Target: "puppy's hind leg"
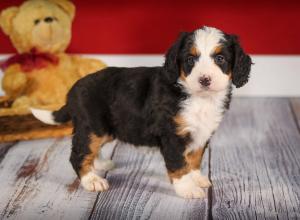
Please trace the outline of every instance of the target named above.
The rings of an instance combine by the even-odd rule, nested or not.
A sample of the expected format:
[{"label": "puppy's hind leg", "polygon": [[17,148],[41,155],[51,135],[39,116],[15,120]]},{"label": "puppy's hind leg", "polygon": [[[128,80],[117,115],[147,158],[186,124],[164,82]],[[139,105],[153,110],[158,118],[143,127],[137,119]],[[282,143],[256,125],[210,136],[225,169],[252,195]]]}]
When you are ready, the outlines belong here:
[{"label": "puppy's hind leg", "polygon": [[106,191],[109,187],[107,180],[97,175],[94,169],[94,161],[97,157],[100,149],[104,144],[113,139],[108,135],[104,135],[98,136],[93,133],[88,131],[85,129],[79,131],[81,132],[74,132],[73,141],[72,153],[71,154],[70,161],[75,171],[81,180],[81,184],[86,190],[91,191]]}]

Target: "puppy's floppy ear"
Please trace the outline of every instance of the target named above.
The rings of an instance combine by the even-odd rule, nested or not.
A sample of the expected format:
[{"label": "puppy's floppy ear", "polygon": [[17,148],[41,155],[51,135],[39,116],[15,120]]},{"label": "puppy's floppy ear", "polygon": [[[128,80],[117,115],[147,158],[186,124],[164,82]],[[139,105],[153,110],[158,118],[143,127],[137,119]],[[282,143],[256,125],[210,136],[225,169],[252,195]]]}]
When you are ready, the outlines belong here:
[{"label": "puppy's floppy ear", "polygon": [[235,35],[231,35],[229,36],[232,42],[233,51],[234,55],[233,59],[232,76],[232,81],[233,83],[236,87],[237,88],[241,87],[247,83],[250,76],[250,72],[252,63],[250,56],[245,53],[241,47],[237,36]]},{"label": "puppy's floppy ear", "polygon": [[166,78],[169,82],[174,83],[176,82],[180,74],[180,68],[179,57],[179,53],[184,41],[188,35],[187,31],[180,34],[180,35],[176,41],[167,52],[165,56],[165,61],[164,65],[165,73]]}]

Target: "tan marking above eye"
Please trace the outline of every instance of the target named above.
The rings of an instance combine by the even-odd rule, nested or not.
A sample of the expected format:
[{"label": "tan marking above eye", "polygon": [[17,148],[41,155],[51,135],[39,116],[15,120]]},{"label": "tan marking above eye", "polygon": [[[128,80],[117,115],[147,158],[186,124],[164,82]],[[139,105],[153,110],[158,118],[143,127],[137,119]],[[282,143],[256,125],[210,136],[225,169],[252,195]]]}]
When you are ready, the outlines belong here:
[{"label": "tan marking above eye", "polygon": [[197,49],[194,45],[192,48],[191,46],[190,53],[191,55],[195,56],[199,56],[200,55],[200,51],[199,53]]},{"label": "tan marking above eye", "polygon": [[221,52],[223,48],[224,47],[220,45],[216,47],[215,48],[213,54],[217,54]]}]

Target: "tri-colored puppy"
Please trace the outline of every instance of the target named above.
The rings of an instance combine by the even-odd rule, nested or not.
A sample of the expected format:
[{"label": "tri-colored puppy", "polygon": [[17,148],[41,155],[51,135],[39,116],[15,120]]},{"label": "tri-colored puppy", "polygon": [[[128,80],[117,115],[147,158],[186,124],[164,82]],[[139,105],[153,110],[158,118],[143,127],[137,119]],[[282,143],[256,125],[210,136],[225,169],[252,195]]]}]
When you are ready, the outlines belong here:
[{"label": "tri-colored puppy", "polygon": [[112,163],[98,159],[98,152],[102,145],[115,139],[136,145],[158,146],[164,158],[169,177],[178,195],[187,198],[199,198],[204,196],[203,186],[208,188],[211,184],[207,177],[200,175],[200,165],[203,153],[211,137],[221,122],[224,112],[228,109],[231,96],[232,84],[239,88],[248,81],[252,60],[242,49],[236,36],[227,34],[217,29],[210,27],[204,27],[189,33],[182,33],[167,53],[164,65],[160,67],[148,67],[126,68],[109,67],[101,71],[87,76],[76,83],[68,94],[67,104],[58,111],[51,112],[43,110],[33,109],[33,114],[44,123],[57,124],[72,120],[74,127],[73,146],[70,160],[75,171],[81,180],[81,184],[85,189],[93,191],[102,191],[107,190],[109,186],[106,180],[97,175],[95,170],[109,168]]}]

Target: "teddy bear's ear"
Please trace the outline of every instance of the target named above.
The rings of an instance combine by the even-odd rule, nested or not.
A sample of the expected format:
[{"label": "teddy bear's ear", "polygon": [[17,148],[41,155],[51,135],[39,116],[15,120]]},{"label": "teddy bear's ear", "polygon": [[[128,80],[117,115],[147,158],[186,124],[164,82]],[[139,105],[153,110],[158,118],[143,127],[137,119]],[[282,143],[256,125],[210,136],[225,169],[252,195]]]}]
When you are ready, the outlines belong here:
[{"label": "teddy bear's ear", "polygon": [[70,16],[70,17],[72,21],[75,15],[75,6],[71,1],[67,0],[49,0],[52,2],[56,4],[60,7]]},{"label": "teddy bear's ear", "polygon": [[0,25],[3,31],[6,35],[10,35],[12,28],[12,21],[14,17],[15,17],[18,12],[18,7],[12,7],[5,9],[1,12],[0,17]]}]

